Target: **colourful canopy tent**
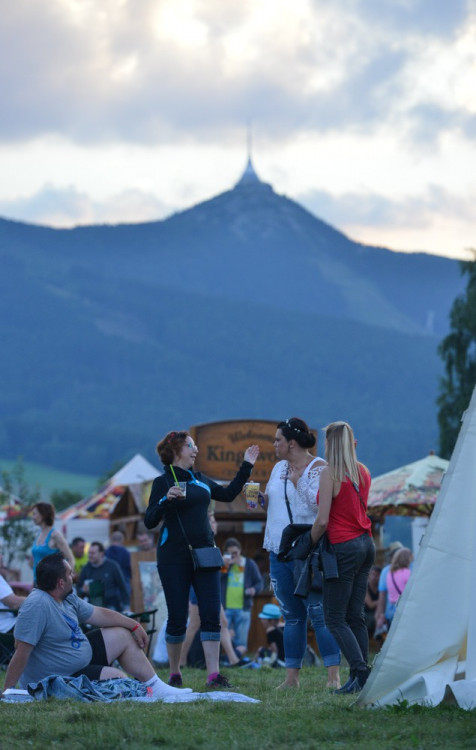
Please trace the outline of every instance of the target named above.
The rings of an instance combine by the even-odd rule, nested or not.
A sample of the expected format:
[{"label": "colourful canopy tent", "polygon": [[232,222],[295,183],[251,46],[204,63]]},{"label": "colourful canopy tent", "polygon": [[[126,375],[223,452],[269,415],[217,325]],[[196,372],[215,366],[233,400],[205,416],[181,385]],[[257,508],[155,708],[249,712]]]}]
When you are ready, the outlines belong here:
[{"label": "colourful canopy tent", "polygon": [[437,498],[444,475],[450,462],[430,453],[424,458],[372,479],[368,503],[368,512],[370,516],[397,515],[430,516]]},{"label": "colourful canopy tent", "polygon": [[9,519],[18,518],[25,515],[25,508],[22,504],[19,498],[8,494],[0,487],[0,523]]}]

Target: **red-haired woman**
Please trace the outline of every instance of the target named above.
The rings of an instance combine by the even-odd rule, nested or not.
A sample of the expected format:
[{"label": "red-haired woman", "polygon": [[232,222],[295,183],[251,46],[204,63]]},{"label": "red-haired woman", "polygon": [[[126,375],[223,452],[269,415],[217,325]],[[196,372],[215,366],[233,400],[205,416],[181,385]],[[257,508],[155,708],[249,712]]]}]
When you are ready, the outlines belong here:
[{"label": "red-haired woman", "polygon": [[55,509],[52,504],[45,502],[39,502],[34,505],[31,512],[31,517],[34,523],[40,528],[40,532],[31,550],[33,559],[33,573],[35,581],[36,579],[36,567],[39,561],[48,555],[60,551],[74,570],[74,559],[70,549],[64,537],[58,530],[54,529]]},{"label": "red-haired woman", "polygon": [[[165,473],[154,480],[148,507],[144,519],[145,526],[150,530],[163,520],[157,547],[157,562],[168,610],[168,619],[166,629],[166,639],[170,670],[169,684],[179,688],[182,683],[180,668],[181,651],[186,632],[190,586],[194,588],[198,603],[201,625],[201,637],[207,669],[207,685],[213,688],[230,687],[228,680],[218,672],[220,640],[220,570],[200,568],[195,571],[188,543],[194,548],[214,547],[214,539],[208,516],[208,510],[211,498],[222,502],[232,502],[248,480],[259,453],[259,446],[250,446],[245,452],[243,461],[235,477],[228,486],[223,486],[193,469],[198,450],[188,431],[170,432],[157,444],[157,450],[165,469]],[[185,497],[178,482],[187,484]]]}]

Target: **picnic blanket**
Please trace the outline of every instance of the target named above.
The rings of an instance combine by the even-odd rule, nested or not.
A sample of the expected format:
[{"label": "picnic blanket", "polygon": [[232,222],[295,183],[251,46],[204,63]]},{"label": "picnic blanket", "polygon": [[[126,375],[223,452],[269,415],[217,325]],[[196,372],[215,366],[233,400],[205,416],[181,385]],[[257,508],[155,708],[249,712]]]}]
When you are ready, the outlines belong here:
[{"label": "picnic blanket", "polygon": [[201,700],[216,701],[228,701],[254,703],[259,703],[260,701],[239,693],[219,691],[203,693],[194,692],[188,693],[178,693],[162,698],[155,698],[150,696],[144,684],[136,680],[127,678],[117,678],[100,681],[91,681],[85,674],[78,677],[65,677],[57,675],[52,675],[36,683],[30,683],[27,687],[27,693],[18,690],[6,691],[3,698],[7,702],[26,702],[34,700],[40,701],[52,697],[59,699],[71,699],[83,702],[102,702],[106,703],[129,700],[143,702],[181,703]]}]

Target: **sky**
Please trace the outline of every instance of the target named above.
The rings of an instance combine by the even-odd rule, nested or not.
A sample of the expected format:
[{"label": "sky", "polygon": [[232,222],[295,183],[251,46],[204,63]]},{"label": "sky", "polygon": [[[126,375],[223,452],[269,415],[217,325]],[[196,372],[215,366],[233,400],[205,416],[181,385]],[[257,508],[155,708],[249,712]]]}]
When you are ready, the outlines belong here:
[{"label": "sky", "polygon": [[148,0],[0,0],[0,82],[2,97],[0,124],[0,213],[2,217],[59,227],[93,224],[149,221],[164,218],[232,188],[246,167],[249,129],[253,164],[259,177],[356,241],[398,250],[430,252],[459,258],[475,246],[476,158],[476,0]]}]

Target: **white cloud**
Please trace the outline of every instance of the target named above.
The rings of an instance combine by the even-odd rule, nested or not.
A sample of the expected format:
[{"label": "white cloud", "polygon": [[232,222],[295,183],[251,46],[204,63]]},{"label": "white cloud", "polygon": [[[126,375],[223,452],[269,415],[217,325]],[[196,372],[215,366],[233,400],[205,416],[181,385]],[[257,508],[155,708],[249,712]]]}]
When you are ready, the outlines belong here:
[{"label": "white cloud", "polygon": [[77,190],[73,185],[62,189],[48,184],[40,191],[27,197],[14,200],[0,200],[0,214],[11,219],[65,228],[79,225],[133,223],[156,220],[170,213],[170,207],[164,205],[152,194],[135,189],[125,190],[102,201],[92,200],[89,194]]},{"label": "white cloud", "polygon": [[[235,125],[237,113],[257,113],[265,128],[292,131],[311,126],[316,129],[349,128],[366,122],[372,129],[404,107],[415,107],[415,94],[436,101],[444,97],[449,108],[462,106],[470,78],[456,88],[452,84],[473,54],[463,30],[455,41],[446,42],[437,37],[428,39],[425,18],[450,15],[440,8],[414,13],[402,2],[397,16],[423,25],[399,37],[389,22],[396,17],[391,4],[385,2],[372,19],[372,31],[356,12],[356,3],[300,0],[268,0],[238,4],[225,0],[220,7],[197,0],[79,3],[68,0],[18,0],[7,6],[0,31],[2,66],[0,77],[8,114],[0,123],[0,133],[6,139],[27,138],[34,134],[61,133],[79,141],[127,140],[139,142],[164,142],[195,132],[200,136]],[[462,4],[458,2],[455,14],[460,21]]]},{"label": "white cloud", "polygon": [[[258,0],[72,0],[19,0],[4,4],[0,29],[0,84],[2,88],[2,117],[0,121],[0,171],[9,178],[0,184],[0,208],[20,210],[33,221],[43,214],[61,225],[87,218],[108,221],[130,190],[135,197],[129,210],[139,219],[156,210],[159,214],[198,202],[231,186],[243,164],[244,123],[250,116],[255,124],[256,156],[263,178],[293,197],[328,193],[336,197],[361,196],[364,206],[369,196],[380,196],[381,216],[374,215],[376,231],[385,230],[386,207],[430,195],[434,185],[446,196],[473,196],[471,179],[476,129],[475,54],[476,0],[430,3],[425,0]],[[433,238],[438,216],[428,206],[421,228],[423,245],[433,249],[440,241]],[[459,218],[456,247],[460,247],[464,218]]]}]

